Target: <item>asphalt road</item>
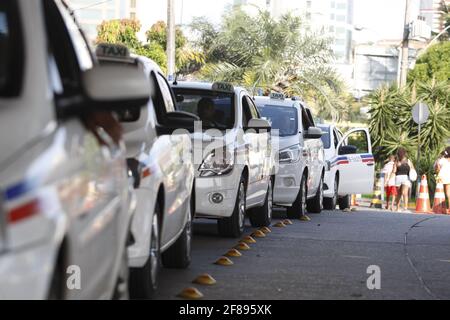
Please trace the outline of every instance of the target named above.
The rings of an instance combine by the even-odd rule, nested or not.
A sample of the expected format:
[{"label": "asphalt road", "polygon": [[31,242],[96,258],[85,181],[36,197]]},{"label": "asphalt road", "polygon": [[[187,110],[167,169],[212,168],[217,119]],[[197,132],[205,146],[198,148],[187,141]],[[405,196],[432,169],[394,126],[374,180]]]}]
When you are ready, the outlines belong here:
[{"label": "asphalt road", "polygon": [[[225,268],[212,263],[237,244],[237,240],[220,238],[217,234],[215,221],[197,220],[195,224],[195,235],[193,245],[193,262],[189,270],[161,270],[159,299],[177,299],[177,294],[185,287],[195,287],[204,294],[204,299],[231,300],[256,299],[260,300],[349,299],[450,299],[450,216],[402,214],[362,209],[352,213],[334,212],[325,212],[319,215],[310,215],[312,222],[293,221],[294,225],[282,229],[271,228],[272,232],[255,244],[239,258],[232,258],[234,265]],[[381,290],[371,290],[367,289],[367,268],[373,265],[379,266],[381,271]],[[192,285],[192,280],[202,273],[209,273],[218,281],[214,286]],[[276,213],[276,218],[286,219],[282,211]],[[249,235],[253,230],[248,226],[244,235]]]}]

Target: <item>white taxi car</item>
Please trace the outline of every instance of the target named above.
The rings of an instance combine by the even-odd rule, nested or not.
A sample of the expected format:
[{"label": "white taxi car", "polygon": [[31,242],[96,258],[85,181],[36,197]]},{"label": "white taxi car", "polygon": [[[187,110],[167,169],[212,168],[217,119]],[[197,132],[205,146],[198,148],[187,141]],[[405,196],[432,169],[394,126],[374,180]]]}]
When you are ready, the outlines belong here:
[{"label": "white taxi car", "polygon": [[322,138],[325,150],[325,156],[328,166],[328,170],[325,175],[324,198],[324,205],[326,210],[334,210],[338,204],[341,210],[349,209],[351,204],[351,194],[369,194],[373,192],[375,160],[372,151],[372,147],[370,134],[368,129],[364,128],[358,128],[348,131],[345,135],[334,125],[320,124],[319,126],[324,133]]},{"label": "white taxi car", "polygon": [[253,227],[267,226],[271,223],[272,213],[272,196],[273,172],[274,164],[271,149],[270,123],[262,119],[252,99],[245,89],[222,83],[213,83],[176,82],[172,84],[177,102],[177,109],[197,115],[201,121],[197,124],[199,128],[190,128],[194,147],[194,162],[196,166],[195,201],[196,216],[217,219],[220,236],[239,237],[244,231],[245,212],[248,214]]},{"label": "white taxi car", "polygon": [[123,63],[133,64],[149,77],[153,91],[152,98],[146,108],[125,109],[119,113],[119,118],[124,128],[124,138],[127,150],[128,165],[135,178],[135,190],[137,197],[137,209],[133,219],[132,230],[135,242],[129,249],[129,263],[131,268],[130,281],[130,293],[132,298],[143,299],[152,298],[157,288],[157,275],[160,262],[160,251],[162,255],[162,262],[165,267],[180,268],[187,268],[191,260],[191,249],[193,208],[194,200],[191,196],[193,192],[194,169],[192,161],[192,146],[189,134],[174,134],[164,129],[166,125],[174,124],[172,118],[189,120],[193,123],[198,118],[193,115],[176,112],[171,90],[159,67],[150,59],[139,56],[131,56],[125,46],[101,44],[97,48],[97,56],[102,64]]},{"label": "white taxi car", "polygon": [[286,99],[283,94],[274,93],[267,97],[255,97],[255,101],[262,116],[270,121],[272,126],[272,133],[275,150],[278,154],[278,166],[275,178],[274,195],[273,200],[276,205],[287,208],[288,218],[300,218],[306,214],[306,210],[313,213],[321,213],[323,206],[323,184],[325,173],[325,162],[323,146],[321,139],[322,133],[320,129],[316,127],[310,111],[304,103],[297,99]]},{"label": "white taxi car", "polygon": [[147,79],[137,70],[124,66],[101,67],[96,64],[85,40],[64,3],[59,0],[38,1],[20,0],[1,0],[0,5],[0,118],[1,125],[0,152],[0,299],[108,299],[114,297],[127,297],[128,270],[127,247],[130,240],[130,191],[123,145],[120,141],[120,125],[109,110],[123,106],[138,107],[146,104],[149,98]]}]

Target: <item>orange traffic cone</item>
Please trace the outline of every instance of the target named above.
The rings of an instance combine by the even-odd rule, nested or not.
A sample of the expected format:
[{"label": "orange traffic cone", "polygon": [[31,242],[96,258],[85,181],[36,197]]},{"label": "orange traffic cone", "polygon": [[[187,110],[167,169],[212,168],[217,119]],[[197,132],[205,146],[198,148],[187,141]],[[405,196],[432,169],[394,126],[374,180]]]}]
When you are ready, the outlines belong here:
[{"label": "orange traffic cone", "polygon": [[416,213],[430,213],[431,211],[430,201],[428,189],[427,176],[423,175],[421,180],[420,187],[419,197],[418,197],[416,205]]},{"label": "orange traffic cone", "polygon": [[351,206],[359,206],[358,202],[357,201],[357,195],[353,194],[352,196],[351,194]]},{"label": "orange traffic cone", "polygon": [[446,199],[444,191],[444,187],[441,181],[439,180],[438,179],[434,200],[433,212],[437,214],[447,214]]}]

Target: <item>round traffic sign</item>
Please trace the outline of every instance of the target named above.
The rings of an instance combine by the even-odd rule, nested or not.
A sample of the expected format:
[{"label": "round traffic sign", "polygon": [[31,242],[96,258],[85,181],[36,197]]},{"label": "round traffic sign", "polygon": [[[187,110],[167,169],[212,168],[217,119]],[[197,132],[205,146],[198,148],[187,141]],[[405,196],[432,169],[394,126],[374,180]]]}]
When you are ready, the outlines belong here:
[{"label": "round traffic sign", "polygon": [[421,102],[415,105],[412,112],[414,122],[417,124],[423,124],[427,122],[429,118],[430,114],[430,112],[428,107],[426,104]]}]

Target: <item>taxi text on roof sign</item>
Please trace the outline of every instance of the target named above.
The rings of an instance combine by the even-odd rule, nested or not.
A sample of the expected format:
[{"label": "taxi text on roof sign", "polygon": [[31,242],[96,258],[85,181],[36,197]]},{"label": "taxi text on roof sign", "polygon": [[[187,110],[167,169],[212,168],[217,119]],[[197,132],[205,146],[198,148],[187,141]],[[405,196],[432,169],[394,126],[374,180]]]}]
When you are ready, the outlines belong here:
[{"label": "taxi text on roof sign", "polygon": [[116,44],[99,44],[97,47],[96,51],[96,55],[99,57],[111,58],[120,59],[125,59],[130,57],[130,53],[127,47],[122,45]]},{"label": "taxi text on roof sign", "polygon": [[221,82],[217,82],[212,85],[212,90],[215,91],[225,92],[229,93],[233,93],[234,91],[234,87],[232,84],[228,83]]},{"label": "taxi text on roof sign", "polygon": [[285,100],[285,95],[282,93],[273,92],[270,94],[270,98],[272,99],[281,100]]}]

